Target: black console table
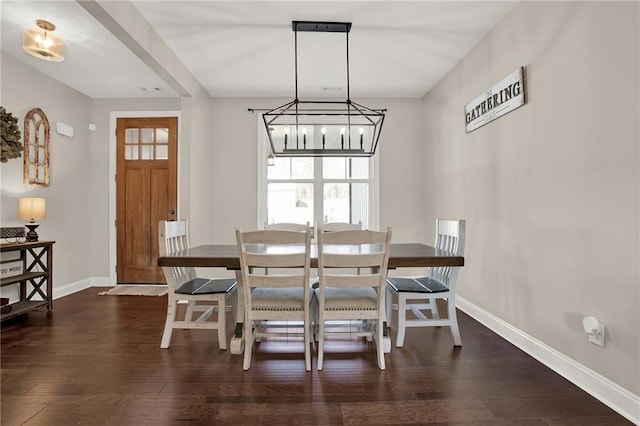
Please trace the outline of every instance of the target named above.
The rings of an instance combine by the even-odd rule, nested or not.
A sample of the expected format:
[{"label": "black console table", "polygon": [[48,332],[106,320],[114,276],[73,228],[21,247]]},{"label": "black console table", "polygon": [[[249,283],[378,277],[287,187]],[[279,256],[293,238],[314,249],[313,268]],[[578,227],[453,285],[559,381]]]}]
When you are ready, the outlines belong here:
[{"label": "black console table", "polygon": [[[0,253],[19,252],[19,257],[16,261],[22,261],[22,273],[14,276],[0,278],[0,286],[6,286],[14,284],[19,284],[19,301],[2,307],[8,312],[0,314],[0,322],[46,306],[48,311],[52,311],[52,300],[53,276],[52,272],[53,260],[53,245],[56,241],[38,241],[31,242],[0,244]],[[37,294],[43,300],[32,300]]]}]

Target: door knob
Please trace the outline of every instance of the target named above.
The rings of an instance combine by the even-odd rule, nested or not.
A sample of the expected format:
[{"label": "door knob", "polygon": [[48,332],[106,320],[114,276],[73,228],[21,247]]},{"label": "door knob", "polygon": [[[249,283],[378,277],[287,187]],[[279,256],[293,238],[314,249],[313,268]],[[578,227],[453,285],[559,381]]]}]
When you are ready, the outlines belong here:
[{"label": "door knob", "polygon": [[175,215],[176,211],[173,209],[172,209],[169,211],[170,215]]}]

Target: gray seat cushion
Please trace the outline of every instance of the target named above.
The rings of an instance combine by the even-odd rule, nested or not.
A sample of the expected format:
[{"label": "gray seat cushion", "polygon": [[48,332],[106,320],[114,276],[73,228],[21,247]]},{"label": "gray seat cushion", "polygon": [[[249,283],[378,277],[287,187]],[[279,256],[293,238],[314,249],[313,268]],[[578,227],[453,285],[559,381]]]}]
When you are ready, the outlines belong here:
[{"label": "gray seat cushion", "polygon": [[[369,287],[363,288],[343,288],[327,287],[325,290],[325,310],[377,310],[377,294],[375,290]],[[319,300],[320,294],[320,290],[316,289],[316,296]]]},{"label": "gray seat cushion", "polygon": [[257,288],[252,291],[252,310],[258,310],[281,311],[302,311],[304,308],[304,289],[300,287],[294,288]]},{"label": "gray seat cushion", "polygon": [[227,293],[237,286],[237,281],[234,279],[213,279],[195,278],[184,283],[175,290],[175,293],[180,294],[191,294],[189,295],[204,294]]},{"label": "gray seat cushion", "polygon": [[444,283],[439,280],[427,277],[422,277],[420,278],[388,278],[387,281],[391,288],[399,292],[430,293],[446,292],[450,289]]}]

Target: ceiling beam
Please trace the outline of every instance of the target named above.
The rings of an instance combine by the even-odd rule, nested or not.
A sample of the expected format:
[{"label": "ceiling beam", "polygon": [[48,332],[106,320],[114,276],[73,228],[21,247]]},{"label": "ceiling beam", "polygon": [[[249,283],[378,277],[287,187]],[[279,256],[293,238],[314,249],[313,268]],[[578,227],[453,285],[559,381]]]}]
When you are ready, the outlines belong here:
[{"label": "ceiling beam", "polygon": [[207,92],[159,35],[144,18],[137,8],[131,2],[125,1],[112,2],[104,0],[76,0],[80,5],[119,40],[182,97],[190,97]]}]

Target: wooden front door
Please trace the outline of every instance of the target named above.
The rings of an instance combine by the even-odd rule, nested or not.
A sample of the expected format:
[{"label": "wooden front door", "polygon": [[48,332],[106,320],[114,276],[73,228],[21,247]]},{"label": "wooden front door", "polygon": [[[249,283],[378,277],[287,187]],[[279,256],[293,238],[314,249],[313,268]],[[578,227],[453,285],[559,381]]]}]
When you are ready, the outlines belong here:
[{"label": "wooden front door", "polygon": [[117,138],[117,173],[116,177],[117,205],[116,221],[117,235],[117,283],[165,283],[162,268],[157,266],[158,248],[158,221],[163,220],[175,220],[177,207],[177,117],[162,117],[160,118],[118,118],[116,134]]}]

